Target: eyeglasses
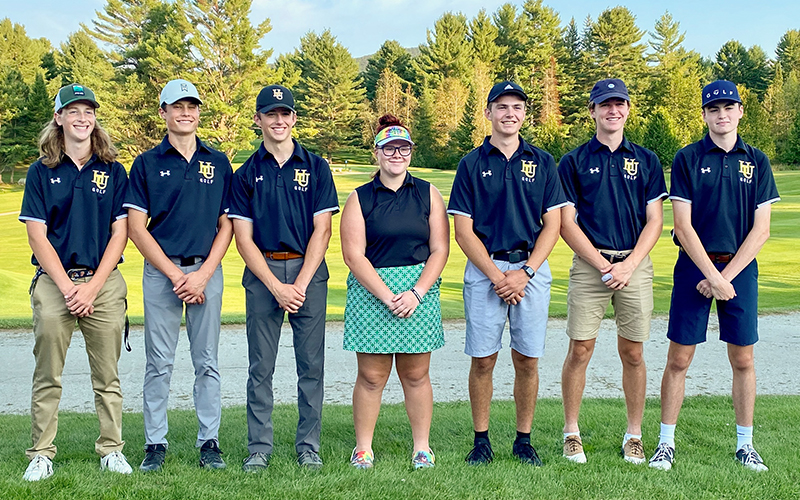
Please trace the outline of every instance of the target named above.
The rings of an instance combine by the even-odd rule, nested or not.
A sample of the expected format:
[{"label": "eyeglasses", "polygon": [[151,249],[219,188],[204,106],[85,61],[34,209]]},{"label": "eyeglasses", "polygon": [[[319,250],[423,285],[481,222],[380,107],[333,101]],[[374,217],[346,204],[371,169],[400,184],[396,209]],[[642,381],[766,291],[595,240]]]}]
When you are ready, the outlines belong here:
[{"label": "eyeglasses", "polygon": [[387,145],[379,148],[383,153],[386,157],[390,157],[394,156],[395,152],[398,151],[402,157],[409,157],[412,151],[412,146],[408,145],[398,146]]}]

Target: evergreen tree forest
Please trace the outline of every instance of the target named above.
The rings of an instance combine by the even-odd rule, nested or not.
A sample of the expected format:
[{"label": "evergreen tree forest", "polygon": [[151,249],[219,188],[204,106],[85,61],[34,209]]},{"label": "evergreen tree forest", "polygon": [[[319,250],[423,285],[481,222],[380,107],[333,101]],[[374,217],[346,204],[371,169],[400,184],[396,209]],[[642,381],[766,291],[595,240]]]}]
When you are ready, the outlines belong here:
[{"label": "evergreen tree forest", "polygon": [[252,121],[255,98],[262,86],[277,83],[294,90],[299,117],[295,135],[305,146],[332,161],[355,152],[369,152],[377,118],[388,111],[400,117],[412,130],[417,144],[413,165],[450,170],[491,131],[483,115],[488,91],[495,82],[508,79],[518,82],[530,96],[523,137],[558,157],[590,138],[595,128],[586,109],[592,84],[601,78],[616,77],[627,82],[633,105],[626,129],[628,138],[655,151],[666,168],[679,148],[700,138],[705,131],[700,112],[700,88],[716,78],[728,79],[738,84],[746,111],[739,130],[745,140],[763,150],[776,163],[800,165],[800,29],[788,30],[781,38],[773,56],[758,46],[746,47],[734,39],[723,43],[714,57],[706,58],[684,47],[684,31],[666,11],[650,33],[638,27],[635,14],[623,6],[612,7],[593,18],[564,20],[541,0],[526,0],[521,6],[507,3],[493,12],[481,11],[471,19],[458,12],[446,12],[428,29],[426,40],[419,47],[405,48],[392,39],[386,41],[362,68],[331,30],[306,33],[291,53],[275,55],[259,41],[272,29],[268,18],[254,25],[249,16],[253,0],[108,0],[104,7],[58,47],[45,38],[29,39],[23,26],[7,18],[0,21],[0,168],[4,180],[13,182],[13,168],[29,164],[38,157],[37,135],[51,117],[53,97],[61,86],[78,81],[94,90],[101,105],[97,115],[120,149],[123,164],[160,141],[165,131],[157,111],[159,90],[172,78],[185,78],[196,84],[203,99],[200,137],[233,158],[240,151],[251,150],[258,137]]}]

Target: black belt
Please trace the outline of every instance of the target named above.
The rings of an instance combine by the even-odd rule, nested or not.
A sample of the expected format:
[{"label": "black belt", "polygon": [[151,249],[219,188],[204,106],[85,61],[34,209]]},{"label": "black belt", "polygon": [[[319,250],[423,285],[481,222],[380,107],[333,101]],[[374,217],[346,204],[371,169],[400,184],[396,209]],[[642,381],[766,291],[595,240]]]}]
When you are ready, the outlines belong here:
[{"label": "black belt", "polygon": [[522,250],[512,250],[514,251],[502,252],[496,252],[491,255],[492,259],[514,263],[522,262],[527,260],[530,254],[529,252]]},{"label": "black belt", "polygon": [[76,268],[65,271],[70,280],[73,281],[79,279],[93,276],[95,274],[95,270],[86,268]]},{"label": "black belt", "polygon": [[629,254],[622,255],[612,254],[607,253],[601,251],[600,254],[611,264],[613,264],[625,261]]},{"label": "black belt", "polygon": [[201,263],[204,261],[204,258],[199,256],[194,256],[192,257],[170,257],[170,259],[173,263],[178,264],[181,266],[186,267]]}]

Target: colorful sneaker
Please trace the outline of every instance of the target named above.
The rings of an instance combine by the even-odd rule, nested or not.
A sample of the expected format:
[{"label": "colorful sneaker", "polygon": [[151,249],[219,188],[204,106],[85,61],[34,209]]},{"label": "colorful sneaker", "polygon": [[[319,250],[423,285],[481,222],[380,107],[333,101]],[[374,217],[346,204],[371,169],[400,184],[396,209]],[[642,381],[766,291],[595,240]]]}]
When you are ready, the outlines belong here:
[{"label": "colorful sneaker", "polygon": [[255,452],[248,456],[244,461],[242,465],[242,471],[249,473],[258,473],[266,470],[269,464],[270,456],[269,454],[261,452]]},{"label": "colorful sneaker", "polygon": [[115,451],[108,454],[101,458],[101,465],[100,467],[102,471],[109,471],[127,475],[132,473],[132,469],[125,457],[120,451]]},{"label": "colorful sneaker", "polygon": [[661,442],[657,447],[654,454],[649,461],[649,467],[666,471],[671,469],[674,459],[674,448],[665,443]]},{"label": "colorful sneaker", "polygon": [[622,454],[625,461],[634,464],[643,464],[646,460],[641,439],[635,438],[629,438],[622,447]]},{"label": "colorful sneaker", "polygon": [[307,450],[298,454],[297,460],[299,467],[311,470],[318,470],[322,468],[323,462],[321,458],[317,452],[313,450]]},{"label": "colorful sneaker", "polygon": [[151,445],[147,445],[145,449],[145,456],[139,468],[140,472],[153,472],[161,470],[162,467],[165,461],[165,456],[167,448],[165,444],[153,444]]},{"label": "colorful sneaker", "polygon": [[586,463],[587,459],[583,448],[581,439],[579,435],[569,435],[564,439],[563,450],[563,456],[574,463]]},{"label": "colorful sneaker", "polygon": [[358,469],[369,469],[373,467],[373,455],[371,451],[364,451],[356,452],[355,447],[350,458],[350,465]]},{"label": "colorful sneaker", "polygon": [[470,465],[479,465],[491,463],[493,459],[493,452],[489,439],[478,438],[480,439],[475,439],[473,448],[467,456],[465,460]]},{"label": "colorful sneaker", "polygon": [[51,459],[42,455],[37,454],[30,462],[23,476],[23,480],[33,482],[45,479],[53,475],[53,467]]},{"label": "colorful sneaker", "polygon": [[746,444],[736,452],[735,458],[747,469],[758,472],[768,471],[768,467],[764,463],[760,456],[750,444]]},{"label": "colorful sneaker", "polygon": [[200,467],[211,469],[226,469],[226,464],[221,456],[222,454],[216,439],[211,439],[204,442],[200,450],[200,459],[199,463]]},{"label": "colorful sneaker", "polygon": [[423,468],[427,468],[434,467],[435,463],[435,455],[431,450],[425,451],[420,450],[412,458],[412,466],[414,470]]},{"label": "colorful sneaker", "polygon": [[528,438],[516,439],[512,447],[512,454],[522,462],[536,466],[540,468],[543,464],[536,451],[532,446]]}]

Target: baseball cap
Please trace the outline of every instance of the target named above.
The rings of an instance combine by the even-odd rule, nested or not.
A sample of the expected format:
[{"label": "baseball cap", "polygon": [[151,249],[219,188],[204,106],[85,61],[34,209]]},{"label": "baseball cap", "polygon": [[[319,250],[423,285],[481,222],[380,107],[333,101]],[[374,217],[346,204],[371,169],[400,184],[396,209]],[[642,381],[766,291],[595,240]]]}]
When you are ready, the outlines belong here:
[{"label": "baseball cap", "polygon": [[404,126],[394,125],[393,126],[387,127],[379,131],[375,138],[375,147],[380,147],[394,140],[402,140],[414,145],[414,143],[411,139],[410,132]]},{"label": "baseball cap", "polygon": [[702,92],[702,107],[705,107],[710,104],[717,101],[723,100],[736,102],[741,104],[742,102],[736,86],[733,82],[725,80],[717,80],[705,86]]},{"label": "baseball cap", "polygon": [[75,83],[62,87],[56,95],[55,100],[54,111],[58,112],[66,106],[74,102],[83,101],[89,102],[95,108],[99,108],[99,103],[97,103],[94,93],[89,88],[76,83]]},{"label": "baseball cap", "polygon": [[487,104],[492,103],[503,95],[512,94],[516,95],[526,101],[528,100],[528,96],[518,84],[510,81],[502,81],[493,86],[488,95]]},{"label": "baseball cap", "polygon": [[159,105],[169,104],[173,104],[178,101],[184,99],[194,99],[198,104],[202,104],[202,101],[194,84],[184,79],[176,79],[168,82],[161,91]]},{"label": "baseball cap", "polygon": [[609,79],[604,79],[597,82],[592,89],[590,95],[590,102],[597,104],[604,102],[612,98],[617,98],[630,101],[628,90],[625,84],[622,80],[614,78]]},{"label": "baseball cap", "polygon": [[294,112],[294,100],[292,92],[286,87],[279,85],[269,85],[261,90],[258,95],[256,101],[256,111],[262,113],[266,113],[276,108],[283,107],[288,109]]}]

